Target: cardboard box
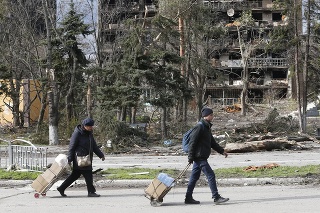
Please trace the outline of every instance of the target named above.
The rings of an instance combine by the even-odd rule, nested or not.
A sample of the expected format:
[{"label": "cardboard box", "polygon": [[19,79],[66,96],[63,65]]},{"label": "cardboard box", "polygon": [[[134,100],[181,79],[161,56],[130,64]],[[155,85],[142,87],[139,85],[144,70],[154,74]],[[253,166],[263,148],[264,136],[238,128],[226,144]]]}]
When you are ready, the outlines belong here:
[{"label": "cardboard box", "polygon": [[46,186],[48,186],[49,183],[46,181],[42,175],[39,175],[33,182],[31,185],[32,188],[36,190],[34,191],[40,192],[40,193],[44,191],[42,190],[44,190]]},{"label": "cardboard box", "polygon": [[54,162],[49,169],[50,169],[51,172],[57,176],[59,175],[59,174],[64,168],[60,166],[59,165],[57,162]]},{"label": "cardboard box", "polygon": [[151,182],[151,184],[145,189],[145,193],[153,198],[157,199],[161,198],[160,199],[164,197],[169,190],[170,188],[168,187],[156,178]]},{"label": "cardboard box", "polygon": [[50,182],[56,178],[56,175],[49,169],[47,169],[42,175],[43,178],[48,182]]}]

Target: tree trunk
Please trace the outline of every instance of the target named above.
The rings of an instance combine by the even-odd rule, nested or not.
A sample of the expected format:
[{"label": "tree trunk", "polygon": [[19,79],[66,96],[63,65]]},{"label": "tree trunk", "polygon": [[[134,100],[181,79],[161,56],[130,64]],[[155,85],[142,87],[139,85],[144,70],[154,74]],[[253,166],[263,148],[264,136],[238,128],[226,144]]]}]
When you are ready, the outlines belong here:
[{"label": "tree trunk", "polygon": [[136,123],[136,117],[137,111],[137,107],[135,106],[136,107],[131,107],[131,117],[130,122],[132,123]]},{"label": "tree trunk", "polygon": [[47,92],[45,88],[44,87],[42,91],[41,106],[39,116],[37,124],[36,131],[38,133],[40,129],[41,124],[42,125],[45,113],[47,106]]},{"label": "tree trunk", "polygon": [[20,127],[20,114],[19,110],[20,102],[20,83],[18,79],[16,77],[15,81],[14,79],[11,79],[10,81],[11,97],[10,97],[12,100],[12,106],[13,122],[13,126],[16,127]]},{"label": "tree trunk", "polygon": [[90,78],[89,78],[88,82],[87,97],[86,95],[87,99],[87,116],[91,118],[92,118],[93,114],[92,116],[92,91]]},{"label": "tree trunk", "polygon": [[241,106],[241,115],[246,116],[246,100],[248,89],[249,76],[247,64],[248,59],[249,55],[249,51],[244,51],[246,50],[244,46],[245,45],[241,38],[240,28],[237,26],[238,39],[240,48],[241,58],[242,72],[242,76],[241,76],[243,84],[243,88],[240,96]]},{"label": "tree trunk", "polygon": [[241,99],[241,115],[246,116],[247,106],[246,104],[247,100],[248,87],[249,81],[249,77],[248,68],[246,62],[244,62],[245,64],[243,66],[243,78],[242,76],[243,84],[243,88],[241,94],[240,101]]},{"label": "tree trunk", "polygon": [[[180,100],[179,98],[178,108],[179,106],[177,113],[177,119],[181,120],[185,122],[187,121],[187,101],[185,97],[183,96]],[[184,27],[184,22],[183,18],[181,18],[179,14],[181,12],[178,12],[179,20],[179,24],[180,42],[180,57],[183,58],[185,57],[185,39],[184,32],[185,34]],[[181,76],[183,76],[187,78],[186,67],[186,66],[184,59],[181,63],[180,67],[181,71]],[[181,113],[182,115],[182,119],[180,119],[181,117]]]},{"label": "tree trunk", "polygon": [[56,91],[58,90],[56,89],[55,91],[56,86],[54,82],[52,84],[52,90],[49,90],[48,94],[49,110],[49,145],[57,145],[59,144],[58,135],[58,114],[59,116],[58,109],[58,95]]},{"label": "tree trunk", "polygon": [[52,9],[48,1],[49,0],[42,0],[42,4],[44,11],[44,16],[46,25],[47,52],[47,57],[46,55],[47,62],[46,67],[47,65],[47,73],[49,80],[48,102],[49,112],[49,145],[55,145],[59,144],[58,135],[58,107],[59,97],[58,88],[55,81],[55,72],[53,68],[52,70],[52,51],[51,40],[52,34],[51,30],[54,25],[53,25],[52,21],[55,21],[50,18],[56,17],[55,16],[55,14],[50,14],[51,9]]},{"label": "tree trunk", "polygon": [[168,135],[167,134],[166,120],[167,116],[167,111],[166,107],[163,107],[162,109],[161,124],[162,139],[166,139]]},{"label": "tree trunk", "polygon": [[307,23],[307,29],[305,40],[305,57],[303,71],[303,85],[302,104],[302,116],[303,114],[302,121],[302,129],[301,127],[302,133],[306,133],[307,119],[307,83],[308,69],[309,57],[310,51],[309,53],[310,37],[310,23],[311,25],[310,14],[311,10],[310,9],[310,0],[308,0],[307,3],[307,8],[306,17],[305,19]]},{"label": "tree trunk", "polygon": [[73,93],[75,81],[75,76],[77,61],[76,55],[71,49],[73,61],[72,70],[70,74],[70,82],[68,91],[66,97],[67,120],[68,124],[72,119],[73,115]]},{"label": "tree trunk", "polygon": [[121,109],[120,110],[118,120],[121,121],[125,122],[126,120],[126,114],[127,116],[126,111],[126,107],[124,106],[119,108]]},{"label": "tree trunk", "polygon": [[[303,121],[302,117],[301,106],[302,108],[301,99],[301,93],[302,95],[301,88],[301,81],[299,69],[299,43],[297,42],[295,46],[295,53],[294,57],[295,63],[295,74],[296,80],[297,94],[298,112],[299,116],[299,120],[300,132],[302,132]],[[299,35],[298,25],[299,21],[298,16],[299,16],[297,12],[298,5],[297,1],[299,0],[295,0],[294,3],[294,29],[295,37],[298,41]]]}]

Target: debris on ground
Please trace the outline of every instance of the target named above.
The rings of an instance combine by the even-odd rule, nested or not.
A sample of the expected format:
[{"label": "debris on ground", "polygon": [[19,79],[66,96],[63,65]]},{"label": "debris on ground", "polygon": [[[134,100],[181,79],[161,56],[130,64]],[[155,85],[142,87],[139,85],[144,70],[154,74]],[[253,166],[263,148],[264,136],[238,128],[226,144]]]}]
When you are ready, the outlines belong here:
[{"label": "debris on ground", "polygon": [[225,111],[229,113],[238,112],[242,111],[241,110],[241,105],[239,104],[233,104],[235,105],[227,106],[225,109]]},{"label": "debris on ground", "polygon": [[243,169],[245,171],[256,171],[260,169],[271,169],[281,166],[278,164],[274,163],[270,163],[265,165],[259,166],[249,166]]}]

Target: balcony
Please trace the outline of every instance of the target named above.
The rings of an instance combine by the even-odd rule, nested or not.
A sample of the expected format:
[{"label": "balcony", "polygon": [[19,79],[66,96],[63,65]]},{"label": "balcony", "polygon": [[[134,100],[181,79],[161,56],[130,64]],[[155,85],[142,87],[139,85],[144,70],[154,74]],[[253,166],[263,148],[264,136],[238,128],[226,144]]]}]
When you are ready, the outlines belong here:
[{"label": "balcony", "polygon": [[210,44],[215,47],[217,46],[218,47],[222,47],[226,48],[224,47],[235,48],[239,48],[239,41],[236,39],[230,39],[216,40],[212,39],[211,41],[210,39]]},{"label": "balcony", "polygon": [[222,11],[226,11],[231,8],[237,8],[238,10],[241,9],[245,8],[243,0],[235,0],[231,1],[225,0],[226,1],[221,0],[219,1],[203,1],[204,6],[213,8],[213,9]]},{"label": "balcony", "polygon": [[241,60],[228,60],[224,61],[221,61],[221,67],[237,68],[238,68],[242,67],[241,62]]},{"label": "balcony", "polygon": [[[286,58],[250,58],[248,62],[248,67],[252,68],[261,67],[288,67],[288,62]],[[242,66],[241,60],[227,60],[223,61],[220,61],[220,63],[221,67],[236,68],[241,68]]]},{"label": "balcony", "polygon": [[286,58],[250,58],[248,62],[249,67],[288,67],[288,62]]}]

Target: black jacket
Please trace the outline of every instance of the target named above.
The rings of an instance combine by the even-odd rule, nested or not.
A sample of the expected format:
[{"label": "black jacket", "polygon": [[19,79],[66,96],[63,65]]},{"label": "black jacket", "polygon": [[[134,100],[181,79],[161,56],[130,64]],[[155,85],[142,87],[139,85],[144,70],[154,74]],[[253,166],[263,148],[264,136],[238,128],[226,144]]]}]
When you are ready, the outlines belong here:
[{"label": "black jacket", "polygon": [[192,132],[191,131],[190,138],[188,156],[189,161],[192,160],[192,161],[197,160],[207,160],[209,157],[211,153],[211,148],[218,152],[218,153],[222,154],[224,153],[224,149],[217,143],[213,137],[211,132],[211,128],[212,124],[207,121],[203,119],[199,121],[203,124],[197,124]]},{"label": "black jacket", "polygon": [[[94,153],[100,158],[104,158],[104,155],[97,145],[96,141],[95,140],[91,131],[86,131],[81,125],[77,125],[79,126],[76,126],[74,131],[71,137],[69,145],[68,158],[68,163],[73,162],[73,169],[88,170],[92,170],[92,165],[84,167],[78,167],[76,159],[76,155],[80,156],[84,156],[89,154],[89,149],[90,151],[91,162],[92,162],[93,154]],[[91,150],[90,147],[90,140],[91,142]]]}]

